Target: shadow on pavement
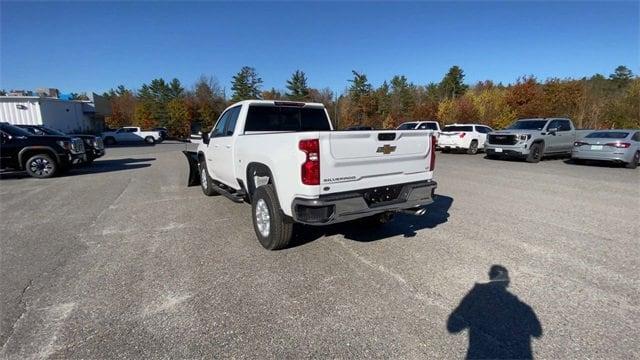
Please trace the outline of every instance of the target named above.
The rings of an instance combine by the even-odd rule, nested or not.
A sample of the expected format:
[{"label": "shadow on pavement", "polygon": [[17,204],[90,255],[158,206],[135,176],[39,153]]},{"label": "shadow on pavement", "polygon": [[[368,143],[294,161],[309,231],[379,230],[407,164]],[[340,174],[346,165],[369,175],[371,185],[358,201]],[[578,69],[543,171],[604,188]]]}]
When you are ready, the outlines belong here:
[{"label": "shadow on pavement", "polygon": [[150,162],[156,160],[155,158],[121,158],[123,159],[103,160],[96,160],[91,164],[73,168],[65,175],[71,176],[109,172],[120,171],[143,168],[151,166]]},{"label": "shadow on pavement", "polygon": [[[127,170],[143,168],[151,166],[150,162],[156,160],[155,158],[122,158],[124,159],[104,160],[96,160],[91,164],[81,165],[77,165],[65,172],[58,173],[54,178],[89,174],[110,172]],[[0,179],[12,179],[31,178],[25,171],[3,171],[0,175]]]},{"label": "shadow on pavement", "polygon": [[567,164],[577,166],[584,166],[588,167],[588,166],[608,168],[625,168],[625,164],[621,162],[606,161],[596,160],[584,160],[577,162],[572,159],[568,159],[564,161]]},{"label": "shadow on pavement", "polygon": [[454,335],[468,328],[469,344],[466,359],[533,359],[531,337],[542,337],[542,327],[540,322],[532,308],[507,290],[510,281],[507,269],[500,265],[494,265],[489,269],[489,283],[478,283],[466,294],[457,307],[449,316],[447,323],[447,330]]},{"label": "shadow on pavement", "polygon": [[433,204],[426,206],[427,212],[424,216],[416,216],[404,214],[396,214],[393,220],[386,224],[373,226],[365,220],[359,220],[332,225],[324,226],[312,226],[295,224],[294,227],[303,228],[294,230],[294,238],[289,248],[300,246],[318,239],[325,236],[329,236],[339,234],[343,234],[346,239],[362,242],[370,242],[384,239],[399,235],[406,237],[413,237],[417,235],[417,231],[428,228],[429,229],[433,228],[448,221],[449,213],[449,209],[453,202],[453,198],[442,195],[435,195]]}]

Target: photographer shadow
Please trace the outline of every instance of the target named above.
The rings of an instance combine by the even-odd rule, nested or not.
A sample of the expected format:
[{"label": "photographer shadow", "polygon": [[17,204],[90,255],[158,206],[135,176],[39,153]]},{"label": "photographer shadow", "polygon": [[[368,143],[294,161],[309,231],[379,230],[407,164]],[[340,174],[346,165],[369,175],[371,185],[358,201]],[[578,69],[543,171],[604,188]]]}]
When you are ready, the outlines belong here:
[{"label": "photographer shadow", "polygon": [[532,337],[538,338],[542,336],[542,327],[540,322],[532,308],[507,290],[510,282],[507,269],[500,265],[493,265],[489,272],[489,283],[477,283],[465,296],[457,307],[449,316],[447,323],[447,330],[454,335],[468,328],[469,344],[466,359],[532,359]]}]

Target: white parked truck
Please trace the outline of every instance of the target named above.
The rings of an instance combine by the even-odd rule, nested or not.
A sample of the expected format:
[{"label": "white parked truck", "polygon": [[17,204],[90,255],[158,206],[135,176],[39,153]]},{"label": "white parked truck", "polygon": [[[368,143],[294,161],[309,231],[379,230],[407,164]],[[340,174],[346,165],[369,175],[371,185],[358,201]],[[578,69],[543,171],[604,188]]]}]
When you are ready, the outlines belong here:
[{"label": "white parked truck", "polygon": [[435,162],[434,137],[432,132],[388,130],[374,131],[334,131],[328,115],[322,104],[255,100],[248,100],[234,104],[225,110],[210,133],[204,133],[202,141],[195,152],[184,151],[191,163],[190,186],[200,182],[203,192],[208,196],[221,194],[237,202],[250,201],[255,232],[262,246],[268,249],[279,249],[287,246],[291,238],[293,224],[323,225],[369,217],[373,223],[384,223],[394,212],[401,211],[421,215],[425,213],[424,206],[432,203],[434,191],[437,185],[432,179]]},{"label": "white parked truck", "polygon": [[112,131],[102,133],[101,137],[106,145],[112,145],[117,143],[138,142],[143,142],[150,144],[154,144],[162,141],[162,137],[159,131],[144,131],[137,127],[122,127],[122,128]]}]

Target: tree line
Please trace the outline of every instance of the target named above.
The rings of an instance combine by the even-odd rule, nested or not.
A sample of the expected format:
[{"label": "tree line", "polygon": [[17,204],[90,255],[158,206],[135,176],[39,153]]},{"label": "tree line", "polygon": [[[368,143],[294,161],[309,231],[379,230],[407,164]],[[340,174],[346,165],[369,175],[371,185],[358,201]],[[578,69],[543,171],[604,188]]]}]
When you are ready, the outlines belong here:
[{"label": "tree line", "polygon": [[284,89],[262,89],[263,80],[254,68],[245,66],[231,80],[231,96],[227,97],[224,90],[215,78],[203,75],[187,90],[178,79],[155,79],[135,90],[120,86],[105,93],[112,105],[112,115],[106,119],[108,127],[132,125],[148,128],[161,126],[168,128],[170,133],[179,137],[189,136],[192,123],[199,123],[203,129],[210,129],[223,110],[232,103],[247,99],[286,100],[319,102],[325,105],[336,126],[341,129],[354,125],[367,125],[376,128],[392,128],[407,120],[438,120],[443,124],[477,122],[497,128],[504,128],[515,119],[531,117],[569,117],[581,128],[640,128],[640,79],[624,66],[619,66],[608,76],[598,74],[580,79],[565,79],[551,78],[542,82],[532,76],[520,77],[515,83],[505,85],[488,80],[471,85],[464,82],[465,72],[458,66],[452,66],[440,82],[419,85],[412,82],[403,75],[397,75],[375,88],[368,80],[366,74],[354,70],[343,93],[337,96],[328,88],[312,88],[304,71],[297,69],[286,83]]}]

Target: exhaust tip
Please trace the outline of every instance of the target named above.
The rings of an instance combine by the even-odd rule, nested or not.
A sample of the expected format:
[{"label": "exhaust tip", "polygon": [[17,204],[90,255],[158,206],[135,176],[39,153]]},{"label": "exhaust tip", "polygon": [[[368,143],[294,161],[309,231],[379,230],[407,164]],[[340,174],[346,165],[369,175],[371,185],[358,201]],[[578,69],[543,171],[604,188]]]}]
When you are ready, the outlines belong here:
[{"label": "exhaust tip", "polygon": [[400,210],[400,212],[405,213],[411,215],[419,216],[423,215],[428,211],[424,208],[419,208],[415,207],[417,208],[413,208],[402,210]]}]

